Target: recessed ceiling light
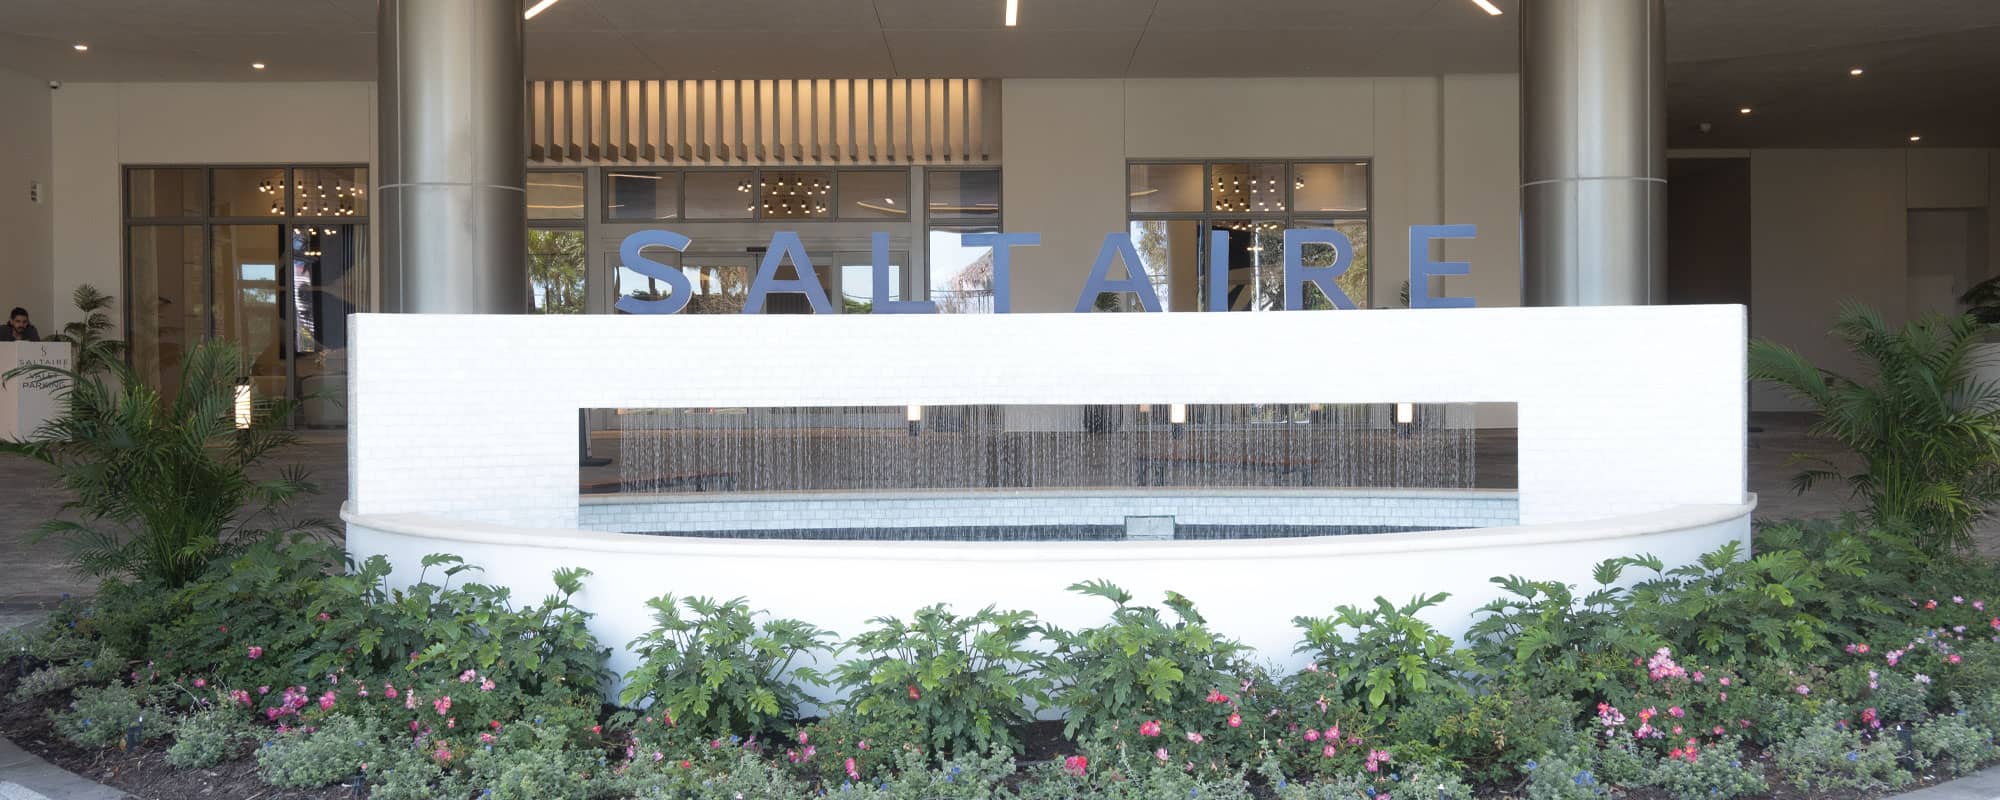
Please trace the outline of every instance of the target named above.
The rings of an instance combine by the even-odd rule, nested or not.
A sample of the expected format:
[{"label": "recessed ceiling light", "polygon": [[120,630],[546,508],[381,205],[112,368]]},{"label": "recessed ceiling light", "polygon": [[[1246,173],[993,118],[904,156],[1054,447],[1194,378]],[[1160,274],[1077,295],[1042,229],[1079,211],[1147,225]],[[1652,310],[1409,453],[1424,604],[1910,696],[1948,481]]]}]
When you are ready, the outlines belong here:
[{"label": "recessed ceiling light", "polygon": [[1743,107],[1739,109],[1739,115],[1749,115],[1753,113],[1753,109],[1750,107]]},{"label": "recessed ceiling light", "polygon": [[1849,72],[1850,76],[1858,77],[1863,75],[1865,71],[1863,68],[1857,66],[1850,69]]},{"label": "recessed ceiling light", "polygon": [[82,43],[77,43],[73,45],[73,50],[80,52],[84,52],[89,50],[89,45]]},{"label": "recessed ceiling light", "polygon": [[1497,16],[1503,13],[1491,0],[1472,0],[1476,5],[1490,15]]},{"label": "recessed ceiling light", "polygon": [[1912,135],[1908,138],[1910,142],[1920,142],[1922,138],[1921,135]]},{"label": "recessed ceiling light", "polygon": [[1005,25],[1010,27],[1018,25],[1019,0],[1006,0],[1005,13]]},{"label": "recessed ceiling light", "polygon": [[540,0],[531,7],[526,10],[524,14],[524,19],[532,19],[557,2],[557,0]]},{"label": "recessed ceiling light", "polygon": [[262,62],[253,62],[251,65],[252,68],[258,70],[262,70],[266,69],[266,64]]}]

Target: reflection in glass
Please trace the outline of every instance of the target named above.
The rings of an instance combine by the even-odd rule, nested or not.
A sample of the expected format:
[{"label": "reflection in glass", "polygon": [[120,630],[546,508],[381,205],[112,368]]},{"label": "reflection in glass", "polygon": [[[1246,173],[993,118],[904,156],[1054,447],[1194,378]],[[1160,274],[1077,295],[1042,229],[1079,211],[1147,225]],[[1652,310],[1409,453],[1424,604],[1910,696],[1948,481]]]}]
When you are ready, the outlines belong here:
[{"label": "reflection in glass", "polygon": [[[679,212],[680,174],[674,173],[609,172],[605,177],[606,218],[613,220],[664,220],[678,218]],[[579,175],[573,199],[562,199],[569,190],[563,184],[565,173],[530,173],[530,186],[545,182],[550,184],[542,190],[550,200],[547,211],[552,215],[565,210],[564,206],[575,204],[575,219],[583,216],[583,203],[581,179]],[[567,218],[554,216],[535,217],[532,204],[530,218]],[[530,202],[535,203],[534,192],[531,187]]]},{"label": "reflection in glass", "polygon": [[939,313],[993,313],[993,252],[991,247],[969,247],[961,245],[961,235],[968,233],[994,233],[998,228],[973,226],[932,227],[928,236],[929,273],[929,298],[936,306]]},{"label": "reflection in glass", "polygon": [[[579,220],[585,218],[585,174],[581,171],[530,171],[527,175],[525,190],[527,218],[531,220]],[[615,186],[616,174],[607,178],[607,186]],[[616,190],[607,191],[607,197],[616,197]]]},{"label": "reflection in glass", "polygon": [[313,167],[293,169],[293,201],[296,215],[315,217],[347,217],[366,216],[368,208],[366,194],[367,172],[365,168],[343,167]]},{"label": "reflection in glass", "polygon": [[1159,295],[1163,310],[1195,311],[1202,296],[1197,284],[1200,273],[1202,224],[1197,220],[1145,220],[1131,222],[1129,233],[1146,271],[1151,277]]},{"label": "reflection in glass", "polygon": [[[1350,268],[1336,279],[1336,283],[1357,308],[1368,308],[1372,305],[1370,296],[1372,279],[1370,255],[1369,226],[1367,220],[1318,220],[1300,219],[1293,224],[1297,228],[1328,228],[1340,231],[1351,241],[1354,253]],[[1332,248],[1323,246],[1306,246],[1301,253],[1302,263],[1307,266],[1331,266],[1334,258]],[[1330,300],[1321,295],[1317,287],[1308,285],[1306,309],[1334,307]]]},{"label": "reflection in glass", "polygon": [[761,173],[756,188],[762,218],[783,220],[830,218],[833,186],[833,173],[826,171],[792,171],[766,170]]},{"label": "reflection in glass", "polygon": [[161,168],[157,169],[133,169],[129,173],[128,211],[132,218],[196,218],[204,216],[205,205],[203,199],[204,182],[202,170],[195,168]]},{"label": "reflection in glass", "polygon": [[[1210,230],[1228,233],[1227,259],[1229,311],[1272,311],[1285,309],[1283,259],[1284,223],[1256,220],[1216,220],[1210,224]],[[1348,269],[1334,281],[1357,309],[1369,307],[1369,273],[1367,224],[1364,220],[1322,221],[1299,220],[1291,225],[1296,229],[1331,228],[1348,235],[1354,249],[1354,259]],[[1309,267],[1332,266],[1336,256],[1333,247],[1310,243],[1301,250],[1301,263]],[[1338,306],[1314,283],[1304,285],[1303,310],[1333,309]],[[1207,308],[1208,268],[1205,254],[1200,286],[1203,293],[1202,308]]]},{"label": "reflection in glass", "polygon": [[[762,314],[813,314],[810,297],[803,292],[771,292],[766,294]],[[811,269],[823,292],[830,301],[838,296],[832,283],[835,271],[824,254],[816,257],[809,254],[808,259],[811,263]],[[799,277],[798,267],[787,257],[775,271],[775,278],[780,281],[796,281]]]},{"label": "reflection in glass", "polygon": [[1280,163],[1217,163],[1212,166],[1210,210],[1214,211],[1245,214],[1283,214],[1286,210],[1285,164]]},{"label": "reflection in glass", "polygon": [[928,213],[933,220],[951,219],[992,222],[997,221],[1000,211],[1000,172],[996,170],[931,170],[926,173],[928,186]]},{"label": "reflection in glass", "polygon": [[[847,252],[839,254],[838,263],[842,305],[841,314],[872,313],[874,304],[873,288],[874,272],[871,253],[863,252]],[[903,280],[903,264],[907,263],[907,252],[890,250],[887,268],[890,300],[897,301],[904,299]]]},{"label": "reflection in glass", "polygon": [[527,266],[534,312],[546,314],[579,314],[586,312],[585,275],[588,263],[585,231],[572,229],[530,229],[527,233]]},{"label": "reflection in glass", "polygon": [[[750,265],[739,258],[710,259],[699,256],[683,256],[679,254],[663,254],[654,258],[669,264],[679,262],[681,271],[691,286],[690,301],[681,314],[733,314],[743,312],[749,284],[754,272]],[[617,283],[614,289],[618,296],[647,301],[664,299],[672,295],[671,284],[653,279],[621,265],[615,272]]]},{"label": "reflection in glass", "polygon": [[747,171],[712,171],[704,170],[685,173],[685,216],[689,219],[751,219],[755,212],[757,198],[754,173]]},{"label": "reflection in glass", "polygon": [[1294,165],[1293,189],[1294,207],[1298,213],[1363,212],[1368,210],[1368,180],[1366,163],[1302,163]]},{"label": "reflection in glass", "polygon": [[204,338],[207,304],[203,293],[202,230],[200,226],[158,226],[144,225],[131,228],[129,242],[132,333],[130,338],[131,364],[147,383],[168,396],[177,391],[180,360],[186,351]]},{"label": "reflection in glass", "polygon": [[233,342],[242,352],[255,398],[286,397],[285,364],[289,351],[284,333],[280,300],[285,284],[280,281],[280,265],[283,261],[281,234],[284,226],[266,225],[218,225],[211,228],[212,297],[215,308],[215,337]]},{"label": "reflection in glass", "polygon": [[844,219],[907,219],[909,214],[908,198],[910,182],[908,171],[849,170],[838,173],[838,198],[841,205],[837,216]]},{"label": "reflection in glass", "polygon": [[1187,212],[1200,213],[1203,209],[1202,163],[1188,164],[1134,164],[1129,166],[1128,189],[1131,211],[1135,213],[1170,213]]},{"label": "reflection in glass", "polygon": [[277,217],[287,214],[290,187],[285,170],[281,168],[226,168],[213,170],[212,174],[211,213],[218,217]]},{"label": "reflection in glass", "polygon": [[344,404],[348,362],[349,316],[363,304],[367,295],[367,228],[363,225],[304,224],[290,228],[290,269],[295,386],[293,396],[300,400],[301,423],[310,427],[337,427],[346,424]]}]

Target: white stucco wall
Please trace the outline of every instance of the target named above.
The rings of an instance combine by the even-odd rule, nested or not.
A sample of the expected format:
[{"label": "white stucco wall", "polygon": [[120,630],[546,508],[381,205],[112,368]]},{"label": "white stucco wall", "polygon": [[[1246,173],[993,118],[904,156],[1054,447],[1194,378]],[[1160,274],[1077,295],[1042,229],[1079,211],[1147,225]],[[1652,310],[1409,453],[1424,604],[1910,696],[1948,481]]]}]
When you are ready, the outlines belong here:
[{"label": "white stucco wall", "polygon": [[[50,167],[51,145],[51,93],[46,81],[27,75],[0,69],[0,109],[6,109],[7,120],[0,122],[0,243],[5,243],[6,252],[0,255],[0,315],[17,306],[26,307],[42,334],[54,334],[59,328],[57,306],[68,306],[69,286],[58,292],[53,288],[53,177]],[[39,182],[42,194],[39,204],[30,200],[30,186]]]}]

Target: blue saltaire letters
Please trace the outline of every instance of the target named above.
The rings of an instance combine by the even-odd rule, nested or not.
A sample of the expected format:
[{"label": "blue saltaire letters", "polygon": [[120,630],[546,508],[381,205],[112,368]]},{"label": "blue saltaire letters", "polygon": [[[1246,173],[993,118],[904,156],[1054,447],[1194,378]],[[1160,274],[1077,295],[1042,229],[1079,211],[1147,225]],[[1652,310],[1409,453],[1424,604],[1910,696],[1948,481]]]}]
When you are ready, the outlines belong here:
[{"label": "blue saltaire letters", "polygon": [[[1336,281],[1352,267],[1355,255],[1351,239],[1339,230],[1308,227],[1283,231],[1284,309],[1297,311],[1305,306],[1307,284],[1314,286],[1338,309],[1353,309],[1357,306]],[[804,293],[814,313],[832,313],[833,307],[821,284],[810,276],[816,274],[797,232],[775,232],[748,291],[743,313],[760,313],[771,293]],[[681,270],[647,256],[650,247],[683,253],[691,243],[688,237],[666,230],[642,230],[624,238],[619,253],[624,267],[666,284],[667,296],[653,301],[621,296],[615,309],[631,314],[673,314],[685,309],[690,299],[692,284]],[[1128,232],[1107,233],[1075,305],[1077,313],[1091,311],[1100,293],[1133,293],[1144,312],[1162,311],[1162,305]],[[1476,237],[1476,225],[1414,225],[1409,228],[1409,304],[1411,308],[1471,308],[1473,297],[1431,296],[1431,277],[1470,275],[1469,261],[1433,261],[1430,252],[1433,241]],[[1011,312],[1011,249],[1040,245],[1040,233],[961,233],[962,248],[992,247],[993,310],[998,313]],[[871,234],[872,298],[875,313],[936,313],[936,305],[928,300],[892,300],[889,232]],[[1209,270],[1208,311],[1227,310],[1228,269]],[[1228,232],[1213,231],[1210,240],[1210,264],[1227,264]],[[1304,253],[1308,246],[1331,248],[1332,263],[1324,266],[1305,266]],[[792,263],[791,277],[778,277],[786,261]],[[1122,264],[1123,278],[1112,277],[1113,262]]]}]

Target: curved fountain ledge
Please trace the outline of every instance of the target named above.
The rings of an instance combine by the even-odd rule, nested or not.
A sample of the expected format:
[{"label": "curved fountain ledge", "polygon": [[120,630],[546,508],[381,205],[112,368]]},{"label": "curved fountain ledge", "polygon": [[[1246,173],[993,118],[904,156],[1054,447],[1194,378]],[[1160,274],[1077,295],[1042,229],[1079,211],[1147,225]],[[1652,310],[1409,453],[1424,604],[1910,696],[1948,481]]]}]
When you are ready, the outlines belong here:
[{"label": "curved fountain ledge", "polygon": [[1401,603],[1420,593],[1451,591],[1453,596],[1424,615],[1447,635],[1463,636],[1476,609],[1497,595],[1492,576],[1515,575],[1589,585],[1593,566],[1604,559],[1647,552],[1679,565],[1730,541],[1749,542],[1754,494],[1738,505],[1693,505],[1590,521],[1443,531],[1231,540],[982,542],[723,539],[512,527],[419,514],[364,515],[343,508],[350,553],[387,555],[395,569],[393,582],[414,582],[425,554],[450,552],[483,569],[477,580],[511,587],[524,598],[552,590],[549,572],[560,567],[584,567],[594,574],[574,601],[594,615],[590,625],[601,642],[613,646],[612,667],[622,674],[635,663],[622,646],[650,628],[645,600],[666,593],[748,598],[753,607],[816,624],[848,637],[864,631],[868,619],[943,601],[963,610],[991,605],[1031,610],[1054,625],[1071,628],[1102,623],[1107,603],[1067,591],[1069,584],[1092,579],[1107,579],[1153,604],[1169,589],[1189,595],[1217,629],[1242,640],[1275,666],[1289,671],[1305,661],[1291,652],[1297,638],[1293,616],[1330,614],[1338,604],[1367,604],[1379,595]]}]

